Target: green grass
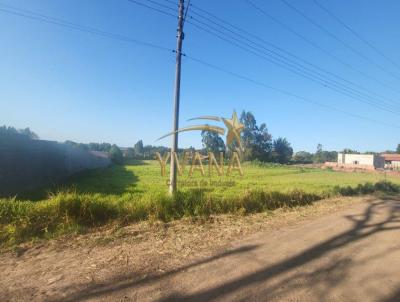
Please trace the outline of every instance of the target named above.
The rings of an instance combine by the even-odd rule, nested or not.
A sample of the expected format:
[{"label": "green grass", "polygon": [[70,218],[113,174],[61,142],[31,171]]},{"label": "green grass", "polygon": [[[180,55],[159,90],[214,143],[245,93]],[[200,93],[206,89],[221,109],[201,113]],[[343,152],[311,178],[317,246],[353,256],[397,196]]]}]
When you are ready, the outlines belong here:
[{"label": "green grass", "polygon": [[[304,168],[292,166],[286,166],[270,164],[264,165],[246,163],[242,165],[245,174],[242,178],[237,173],[233,173],[232,177],[220,177],[224,180],[232,180],[236,185],[227,189],[226,187],[212,187],[213,196],[221,194],[225,196],[230,194],[234,196],[241,193],[246,190],[261,189],[270,191],[289,192],[295,189],[302,190],[309,193],[331,192],[335,186],[356,186],[361,183],[374,183],[384,180],[384,175],[372,173],[360,173],[337,172],[330,170],[323,170],[315,168]],[[163,193],[167,190],[166,182],[168,177],[161,177],[159,164],[155,161],[146,161],[137,164],[122,166],[115,166],[107,169],[91,171],[80,175],[70,180],[70,187],[74,185],[78,192],[99,193],[106,196],[113,197],[121,197],[121,195],[134,195],[136,196],[145,195],[151,192],[158,192]],[[387,180],[400,185],[400,177],[388,176]],[[192,179],[196,180],[200,180],[204,179],[199,172],[195,172]],[[190,179],[186,173],[178,179],[182,181]],[[211,180],[216,181],[220,179],[214,171]],[[185,188],[180,189],[186,191],[193,188]],[[204,167],[207,175],[207,166]],[[190,168],[186,166],[186,172]]]},{"label": "green grass", "polygon": [[385,183],[383,174],[365,173],[350,173],[292,166],[244,164],[243,168],[245,175],[242,177],[235,173],[230,177],[224,176],[201,177],[198,171],[191,179],[186,175],[179,177],[180,181],[206,180],[215,182],[221,179],[234,182],[233,186],[180,187],[179,193],[172,197],[167,194],[166,177],[161,177],[160,168],[156,161],[146,161],[85,172],[73,177],[61,186],[39,190],[11,199],[0,199],[0,242],[4,244],[15,244],[36,238],[49,238],[68,233],[77,233],[112,222],[121,224],[150,219],[158,219],[166,221],[187,216],[205,216],[224,213],[250,213],[276,209],[282,207],[302,206],[330,196],[341,195],[370,194],[379,191],[395,193],[400,192],[400,178],[391,176]]}]

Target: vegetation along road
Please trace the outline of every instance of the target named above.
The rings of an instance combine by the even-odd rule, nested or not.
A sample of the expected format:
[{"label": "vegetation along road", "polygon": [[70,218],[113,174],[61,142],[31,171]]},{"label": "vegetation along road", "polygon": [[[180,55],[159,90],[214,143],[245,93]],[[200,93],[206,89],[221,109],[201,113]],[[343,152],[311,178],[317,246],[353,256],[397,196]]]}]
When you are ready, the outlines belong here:
[{"label": "vegetation along road", "polygon": [[278,210],[271,214],[257,214],[246,216],[219,216],[208,222],[196,221],[177,221],[167,224],[155,224],[141,223],[113,231],[103,230],[68,240],[55,240],[40,245],[20,247],[13,253],[7,252],[0,255],[0,267],[2,274],[0,293],[4,301],[215,301],[390,301],[400,301],[400,241],[400,197],[360,197],[328,199],[305,207]]},{"label": "vegetation along road", "polygon": [[[0,242],[2,246],[12,246],[29,241],[44,238],[52,238],[67,234],[81,234],[95,228],[113,224],[125,225],[145,220],[166,222],[185,217],[206,217],[219,214],[244,214],[268,212],[281,208],[303,206],[328,197],[370,194],[379,191],[400,193],[400,178],[395,176],[387,176],[377,173],[350,173],[283,165],[248,163],[243,164],[244,176],[236,174],[229,177],[223,176],[222,184],[201,187],[181,185],[178,193],[174,198],[167,194],[167,177],[161,177],[160,167],[156,161],[135,161],[130,164],[113,166],[109,168],[90,171],[73,177],[66,183],[7,199],[0,199]],[[179,177],[181,181],[220,181],[216,173],[211,177],[202,177],[197,170],[191,179],[186,176]],[[232,187],[228,182],[235,183]]]}]

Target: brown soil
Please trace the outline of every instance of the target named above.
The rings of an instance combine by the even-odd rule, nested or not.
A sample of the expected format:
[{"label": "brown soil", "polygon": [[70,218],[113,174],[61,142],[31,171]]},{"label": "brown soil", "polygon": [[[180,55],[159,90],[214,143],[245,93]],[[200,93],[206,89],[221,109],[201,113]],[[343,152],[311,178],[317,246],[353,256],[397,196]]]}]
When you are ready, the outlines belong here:
[{"label": "brown soil", "polygon": [[218,216],[207,222],[183,220],[167,224],[140,223],[121,229],[111,229],[73,238],[64,238],[30,246],[21,246],[13,252],[3,252],[0,256],[1,281],[0,286],[0,301],[243,301],[400,301],[400,198],[382,199],[368,197],[324,200],[312,206],[288,210],[279,210],[272,213],[243,216]]}]

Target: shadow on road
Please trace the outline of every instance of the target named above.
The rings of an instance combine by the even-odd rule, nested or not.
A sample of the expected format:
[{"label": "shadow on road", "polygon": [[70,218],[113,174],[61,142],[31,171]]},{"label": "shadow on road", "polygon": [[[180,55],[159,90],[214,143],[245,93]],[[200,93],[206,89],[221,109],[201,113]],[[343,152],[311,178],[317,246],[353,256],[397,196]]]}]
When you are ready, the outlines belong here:
[{"label": "shadow on road", "polygon": [[[312,246],[285,260],[262,268],[254,272],[201,291],[191,294],[177,292],[163,298],[161,302],[178,301],[222,301],[225,296],[259,284],[269,284],[264,287],[257,287],[249,292],[248,296],[242,294],[239,298],[243,301],[250,300],[255,297],[270,296],[276,294],[283,295],[289,292],[300,278],[307,278],[310,285],[323,282],[325,288],[321,289],[321,295],[330,288],[334,288],[345,281],[352,259],[344,257],[340,257],[334,261],[329,261],[316,270],[307,270],[305,266],[319,259],[323,260],[327,255],[331,255],[334,251],[356,243],[377,233],[388,232],[400,229],[400,199],[393,198],[386,200],[373,200],[361,215],[345,216],[352,223],[352,227],[316,245]],[[236,254],[248,252],[257,248],[257,246],[247,246],[236,250],[229,251],[184,267],[142,280],[130,281],[128,276],[117,277],[106,283],[98,284],[86,288],[65,299],[57,301],[81,301],[91,298],[100,298],[104,295],[118,292],[122,290],[127,290],[134,292],[138,285],[155,282],[183,271],[193,266],[199,265]],[[387,298],[384,302],[395,301],[400,301],[400,290]],[[386,217],[377,221],[373,216],[383,209],[388,213]],[[367,261],[384,255],[368,255]],[[279,282],[267,283],[273,278],[280,276]],[[313,288],[315,292],[320,289]],[[288,278],[287,273],[292,273]]]},{"label": "shadow on road", "polygon": [[400,300],[400,290],[398,290],[398,291],[388,297],[383,301],[381,302],[399,302]]},{"label": "shadow on road", "polygon": [[[137,276],[135,273],[126,275],[114,279],[108,284],[96,284],[91,286],[64,299],[58,300],[52,300],[55,301],[61,301],[65,302],[74,301],[83,301],[90,298],[99,297],[106,294],[123,290],[129,288],[134,288],[140,285],[153,282],[179,273],[196,266],[199,266],[219,259],[237,254],[248,252],[257,248],[257,245],[248,245],[236,249],[230,250],[214,256],[203,259],[167,272],[162,274],[150,276],[143,279],[136,280]],[[64,291],[69,289],[65,287],[63,291]]]}]

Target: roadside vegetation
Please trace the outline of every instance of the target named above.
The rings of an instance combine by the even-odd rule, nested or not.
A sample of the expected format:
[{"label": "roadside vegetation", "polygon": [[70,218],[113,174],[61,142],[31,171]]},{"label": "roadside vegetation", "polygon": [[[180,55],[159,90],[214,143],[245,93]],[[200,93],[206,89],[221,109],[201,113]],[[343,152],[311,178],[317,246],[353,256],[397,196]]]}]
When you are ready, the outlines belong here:
[{"label": "roadside vegetation", "polygon": [[[0,245],[12,245],[39,238],[50,238],[65,234],[81,233],[93,228],[108,224],[121,225],[144,220],[156,220],[169,221],[185,217],[206,217],[219,214],[229,214],[242,215],[251,213],[271,211],[278,208],[303,206],[328,197],[370,194],[377,192],[400,193],[400,178],[392,176],[385,178],[383,174],[354,172],[350,173],[287,164],[315,164],[337,160],[337,152],[323,150],[322,145],[318,144],[316,152],[312,153],[301,151],[294,154],[292,146],[286,138],[272,136],[265,123],[258,124],[252,112],[241,111],[240,122],[245,126],[240,136],[244,150],[242,155],[244,175],[242,178],[238,173],[228,176],[218,177],[215,172],[211,177],[201,177],[198,171],[192,177],[188,176],[188,166],[183,176],[179,177],[178,184],[179,191],[173,196],[168,195],[167,177],[162,177],[159,164],[155,160],[157,151],[163,154],[170,151],[167,147],[146,145],[140,140],[133,147],[123,148],[107,143],[92,143],[86,144],[66,141],[65,144],[88,151],[97,151],[108,153],[114,165],[108,168],[83,172],[72,177],[62,184],[56,185],[31,192],[25,192],[14,197],[0,199]],[[233,144],[227,146],[222,138],[215,133],[204,130],[201,134],[203,147],[200,151],[190,147],[188,151],[198,151],[202,154],[224,152],[225,159],[238,147]],[[37,135],[28,128],[20,130],[5,126],[0,128],[0,135],[5,142],[22,136],[32,140],[39,139]],[[356,153],[357,151],[345,149],[343,153]]]},{"label": "roadside vegetation", "polygon": [[[382,174],[364,173],[350,173],[275,164],[256,163],[246,163],[242,166],[246,174],[242,177],[235,173],[230,177],[219,177],[215,175],[209,178],[203,178],[198,171],[190,180],[204,180],[211,181],[212,185],[188,186],[182,184],[178,193],[172,197],[167,194],[166,178],[161,177],[159,164],[155,161],[133,161],[125,165],[116,165],[109,168],[90,171],[77,175],[61,186],[57,186],[6,199],[0,199],[0,242],[4,245],[11,245],[38,238],[49,238],[68,233],[80,233],[110,223],[122,225],[143,220],[157,220],[168,221],[185,217],[207,217],[211,215],[227,213],[242,215],[252,213],[270,211],[278,208],[303,206],[328,197],[367,194],[378,192],[400,193],[400,178],[390,177],[385,181]],[[181,183],[190,178],[186,174],[180,178]]]}]

